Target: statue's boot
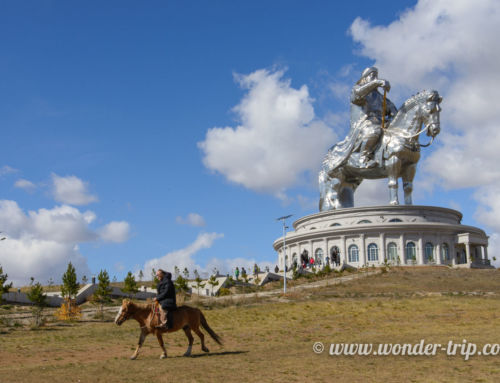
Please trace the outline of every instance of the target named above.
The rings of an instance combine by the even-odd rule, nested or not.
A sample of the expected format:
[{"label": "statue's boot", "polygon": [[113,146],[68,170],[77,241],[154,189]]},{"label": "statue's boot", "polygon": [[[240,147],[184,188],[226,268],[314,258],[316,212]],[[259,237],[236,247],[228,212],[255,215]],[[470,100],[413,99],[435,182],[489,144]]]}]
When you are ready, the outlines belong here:
[{"label": "statue's boot", "polygon": [[373,151],[378,141],[378,135],[371,135],[366,138],[362,144],[360,149],[361,153],[360,159],[361,165],[360,163],[361,168],[374,168],[377,164],[372,158]]}]

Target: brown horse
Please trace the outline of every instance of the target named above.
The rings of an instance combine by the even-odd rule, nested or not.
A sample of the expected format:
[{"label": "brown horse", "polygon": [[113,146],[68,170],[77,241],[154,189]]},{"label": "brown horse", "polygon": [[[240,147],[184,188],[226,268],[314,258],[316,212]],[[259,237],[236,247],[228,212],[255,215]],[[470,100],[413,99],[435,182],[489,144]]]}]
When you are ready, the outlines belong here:
[{"label": "brown horse", "polygon": [[134,353],[130,358],[133,360],[137,358],[140,349],[147,335],[154,334],[157,336],[158,342],[163,351],[159,359],[163,359],[167,357],[167,352],[164,345],[162,334],[166,332],[168,333],[177,331],[183,329],[188,339],[189,344],[184,356],[190,356],[194,338],[191,333],[191,329],[198,335],[201,341],[202,349],[205,353],[210,351],[205,345],[204,340],[204,335],[200,330],[200,324],[218,344],[222,345],[221,339],[209,326],[201,310],[187,306],[180,306],[173,313],[172,318],[173,326],[169,329],[160,329],[156,328],[160,323],[159,313],[157,310],[157,303],[149,304],[137,304],[125,298],[115,319],[115,324],[120,325],[127,320],[131,318],[136,320],[140,324],[141,332],[137,348]]}]

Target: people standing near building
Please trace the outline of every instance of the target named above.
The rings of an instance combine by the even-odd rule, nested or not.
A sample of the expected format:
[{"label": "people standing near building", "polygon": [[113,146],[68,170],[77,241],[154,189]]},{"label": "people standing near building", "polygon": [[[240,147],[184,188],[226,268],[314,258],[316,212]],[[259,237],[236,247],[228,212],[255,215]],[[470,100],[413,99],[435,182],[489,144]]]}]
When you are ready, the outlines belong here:
[{"label": "people standing near building", "polygon": [[235,272],[235,279],[238,280],[239,278],[239,276],[240,272],[238,267],[236,267]]}]

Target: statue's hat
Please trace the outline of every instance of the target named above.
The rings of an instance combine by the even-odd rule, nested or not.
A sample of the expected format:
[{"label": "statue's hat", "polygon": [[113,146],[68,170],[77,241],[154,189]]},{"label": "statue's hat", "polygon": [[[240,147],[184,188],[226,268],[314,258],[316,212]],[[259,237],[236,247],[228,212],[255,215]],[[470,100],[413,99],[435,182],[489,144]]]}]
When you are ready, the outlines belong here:
[{"label": "statue's hat", "polygon": [[362,73],[361,77],[358,81],[357,84],[359,84],[363,78],[367,77],[370,73],[375,72],[378,74],[378,70],[377,68],[373,66],[374,67],[369,67],[365,69]]}]

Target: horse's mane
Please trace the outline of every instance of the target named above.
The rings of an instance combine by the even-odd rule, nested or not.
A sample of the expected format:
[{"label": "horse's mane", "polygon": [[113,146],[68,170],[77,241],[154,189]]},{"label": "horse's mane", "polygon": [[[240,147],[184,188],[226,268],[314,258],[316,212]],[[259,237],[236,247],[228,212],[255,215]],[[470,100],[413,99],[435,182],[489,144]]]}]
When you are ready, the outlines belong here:
[{"label": "horse's mane", "polygon": [[426,101],[430,99],[439,97],[438,92],[434,90],[424,90],[419,92],[411,97],[405,101],[399,109],[394,119],[389,126],[394,126],[399,124],[401,119],[411,110],[416,106],[423,102],[421,101]]}]

